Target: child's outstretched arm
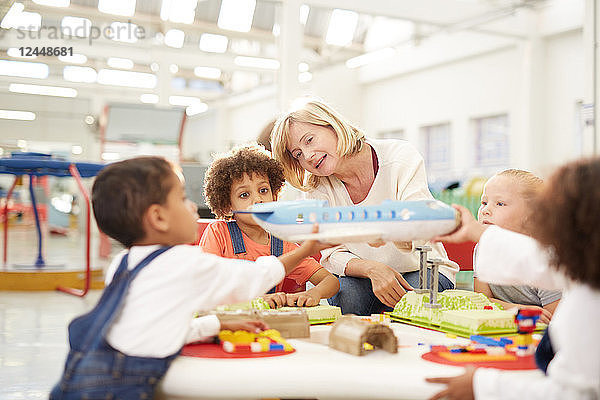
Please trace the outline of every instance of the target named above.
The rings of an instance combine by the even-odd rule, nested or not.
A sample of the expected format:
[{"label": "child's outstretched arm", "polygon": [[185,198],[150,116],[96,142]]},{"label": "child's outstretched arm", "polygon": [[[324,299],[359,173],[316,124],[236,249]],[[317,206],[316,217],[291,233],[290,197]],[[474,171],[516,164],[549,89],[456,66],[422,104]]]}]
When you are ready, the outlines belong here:
[{"label": "child's outstretched arm", "polygon": [[482,234],[487,228],[487,226],[476,221],[470,211],[466,208],[460,205],[452,204],[452,207],[456,209],[460,213],[461,221],[460,226],[450,234],[436,237],[431,240],[436,242],[440,241],[456,243],[469,242],[467,241],[478,242]]},{"label": "child's outstretched arm", "polygon": [[437,400],[441,399],[454,400],[474,400],[473,377],[475,370],[473,366],[468,366],[464,374],[459,376],[446,378],[426,378],[426,381],[430,383],[446,384],[448,386],[443,390],[431,397],[430,400]]},{"label": "child's outstretched arm", "polygon": [[321,299],[331,297],[339,291],[339,280],[332,274],[324,268],[319,268],[308,280],[316,286],[306,291],[291,294],[287,294],[287,306],[314,306],[318,305]]},{"label": "child's outstretched arm", "polygon": [[[323,250],[334,246],[333,245],[324,243],[314,240],[308,240],[304,242],[297,248],[278,257],[279,261],[284,265],[285,273],[287,276],[303,259]],[[312,233],[318,233],[318,225],[315,223]]]}]

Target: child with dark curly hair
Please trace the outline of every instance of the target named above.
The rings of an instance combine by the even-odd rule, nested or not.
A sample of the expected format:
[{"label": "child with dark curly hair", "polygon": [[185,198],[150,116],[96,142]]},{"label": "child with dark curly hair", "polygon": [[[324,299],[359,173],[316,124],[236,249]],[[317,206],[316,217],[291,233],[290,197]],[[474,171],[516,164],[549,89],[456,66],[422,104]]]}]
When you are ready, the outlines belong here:
[{"label": "child with dark curly hair", "polygon": [[[277,195],[284,184],[283,169],[279,162],[271,158],[264,148],[257,145],[235,148],[231,152],[216,157],[206,173],[204,192],[207,204],[216,216],[227,221],[214,221],[206,228],[200,240],[200,245],[204,251],[224,257],[250,260],[254,260],[261,256],[284,254],[297,248],[296,244],[284,241],[272,236],[258,225],[250,214],[237,214],[233,217],[235,210],[244,210],[256,203],[276,201]],[[273,307],[290,306],[313,306],[319,304],[321,299],[333,296],[339,289],[339,281],[310,256],[304,260],[263,298]],[[314,286],[306,291],[306,284],[309,280]]]},{"label": "child with dark curly hair", "polygon": [[450,378],[428,378],[428,382],[446,384],[446,388],[431,399],[570,399],[600,399],[600,342],[597,337],[600,326],[600,185],[600,157],[570,163],[558,169],[543,187],[534,204],[534,212],[532,216],[533,238],[493,226],[489,227],[474,220],[469,211],[459,205],[454,207],[461,212],[462,224],[456,232],[436,239],[454,242],[479,241],[479,251],[477,257],[479,280],[501,284],[525,284],[547,289],[563,289],[563,296],[536,351],[536,362],[545,375],[529,375],[511,374],[490,368],[469,369],[461,376]]}]

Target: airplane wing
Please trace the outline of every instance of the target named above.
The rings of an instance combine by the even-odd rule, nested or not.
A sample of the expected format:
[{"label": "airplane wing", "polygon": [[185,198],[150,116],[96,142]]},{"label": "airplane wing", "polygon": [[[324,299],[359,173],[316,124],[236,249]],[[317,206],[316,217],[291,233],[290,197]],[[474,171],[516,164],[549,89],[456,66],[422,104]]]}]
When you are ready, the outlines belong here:
[{"label": "airplane wing", "polygon": [[326,232],[322,232],[305,234],[301,234],[289,236],[286,240],[292,242],[302,242],[308,240],[317,240],[325,243],[334,244],[339,244],[353,242],[366,242],[364,243],[376,242],[382,238],[382,232],[374,231],[351,232],[345,231],[330,231]]}]

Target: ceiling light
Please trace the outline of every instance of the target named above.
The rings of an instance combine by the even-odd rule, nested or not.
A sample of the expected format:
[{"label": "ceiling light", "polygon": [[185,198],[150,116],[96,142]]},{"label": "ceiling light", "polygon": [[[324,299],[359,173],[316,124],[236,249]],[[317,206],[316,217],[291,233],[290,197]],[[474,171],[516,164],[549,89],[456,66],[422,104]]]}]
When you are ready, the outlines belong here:
[{"label": "ceiling light", "polygon": [[298,81],[301,83],[305,83],[311,81],[312,79],[312,73],[311,73],[307,71],[299,73],[298,77]]},{"label": "ceiling light", "polygon": [[28,145],[27,141],[23,139],[19,139],[18,141],[17,139],[17,147],[24,150],[27,149],[27,145]]},{"label": "ceiling light", "polygon": [[74,82],[85,83],[92,83],[96,82],[97,76],[96,70],[90,67],[66,66],[63,70],[63,78],[68,81]]},{"label": "ceiling light", "polygon": [[139,30],[137,25],[132,23],[113,22],[110,26],[112,33],[112,40],[120,42],[129,43],[133,43],[137,42],[138,38],[138,34],[140,31],[143,32],[143,30]]},{"label": "ceiling light", "polygon": [[201,78],[212,79],[219,79],[221,76],[221,71],[219,68],[209,67],[200,67],[200,66],[194,68],[194,74],[199,77]]},{"label": "ceiling light", "polygon": [[109,85],[144,88],[155,88],[157,81],[157,77],[153,74],[118,70],[102,69],[98,73],[98,83],[105,85]]},{"label": "ceiling light", "polygon": [[185,40],[185,35],[184,31],[177,29],[170,29],[165,34],[164,43],[168,46],[176,48],[182,48]]},{"label": "ceiling light", "polygon": [[40,5],[56,7],[68,7],[70,4],[70,0],[33,0],[33,2]]},{"label": "ceiling light", "polygon": [[87,62],[87,58],[85,55],[79,54],[74,54],[70,56],[58,56],[58,60],[66,63],[79,64],[83,64]]},{"label": "ceiling light", "polygon": [[133,61],[129,59],[123,58],[111,57],[107,59],[107,63],[110,67],[120,69],[132,69],[134,65]]},{"label": "ceiling light", "polygon": [[31,94],[40,95],[62,97],[77,97],[77,90],[72,88],[51,86],[34,85],[13,83],[9,85],[9,91],[15,93]]},{"label": "ceiling light", "polygon": [[359,56],[354,57],[346,61],[345,65],[349,68],[357,68],[368,64],[373,62],[382,61],[389,58],[393,56],[396,52],[393,48],[388,47],[379,50],[368,53],[363,54]]},{"label": "ceiling light", "polygon": [[68,16],[64,16],[61,21],[61,30],[63,34],[70,37],[74,36],[84,38],[89,36],[91,27],[91,20],[84,18]]},{"label": "ceiling light", "polygon": [[199,114],[207,111],[209,106],[205,103],[200,103],[198,104],[197,104],[186,107],[186,114],[187,116],[191,116]]},{"label": "ceiling light", "polygon": [[130,17],[134,15],[135,11],[136,0],[98,0],[98,9],[100,12],[117,15],[128,16]]},{"label": "ceiling light", "polygon": [[[36,115],[32,112],[21,111],[7,110],[0,110],[0,119],[24,120],[30,121],[35,119]],[[26,143],[25,141],[25,146],[23,147],[26,147]]]},{"label": "ceiling light", "polygon": [[33,55],[22,55],[20,50],[16,48],[9,48],[6,53],[7,53],[8,56],[15,58],[20,58],[33,59],[37,58],[37,56],[32,54]]},{"label": "ceiling light", "polygon": [[160,67],[159,68],[159,64],[155,62],[154,62],[150,64],[150,68],[152,72],[158,72]]},{"label": "ceiling light", "polygon": [[89,115],[89,114],[84,117],[84,122],[88,125],[93,125],[95,121],[95,119],[93,115]]},{"label": "ceiling light", "polygon": [[309,71],[309,65],[307,63],[303,62],[302,62],[298,64],[298,71],[301,72],[305,72]]},{"label": "ceiling light", "polygon": [[219,28],[229,30],[244,32],[250,31],[254,14],[256,4],[256,0],[222,0],[217,24]]},{"label": "ceiling light", "polygon": [[351,11],[338,9],[334,9],[332,13],[326,37],[326,41],[328,44],[340,46],[345,46],[351,43],[354,36],[354,34],[358,21],[358,13]]},{"label": "ceiling light", "polygon": [[200,99],[196,97],[186,96],[180,96],[172,95],[174,96],[169,96],[169,104],[176,106],[191,106],[201,104],[203,104],[201,100]]},{"label": "ceiling light", "polygon": [[143,103],[151,104],[155,104],[159,102],[159,96],[155,94],[142,94],[140,97],[140,101]]},{"label": "ceiling light", "polygon": [[120,156],[120,154],[119,153],[111,152],[105,152],[101,154],[101,156],[102,160],[107,161],[114,161],[119,160]]},{"label": "ceiling light", "polygon": [[27,62],[22,61],[0,60],[0,75],[20,77],[44,79],[48,77],[49,71],[48,65],[43,63]]},{"label": "ceiling light", "polygon": [[175,74],[179,71],[179,67],[175,64],[170,64],[169,66],[169,70],[171,74]]},{"label": "ceiling light", "polygon": [[160,13],[160,16],[163,21],[169,21],[177,23],[181,23],[190,24],[194,22],[197,0],[163,0]]},{"label": "ceiling light", "polygon": [[0,27],[6,29],[10,29],[12,28],[20,30],[38,31],[41,25],[41,16],[39,13],[29,12],[25,12],[23,4],[19,3],[13,3],[13,4],[0,23]]},{"label": "ceiling light", "polygon": [[79,155],[83,153],[83,149],[82,146],[77,145],[73,145],[71,151],[71,153],[75,155]]},{"label": "ceiling light", "polygon": [[219,35],[215,34],[203,33],[200,38],[199,47],[202,51],[209,52],[220,53],[224,53],[227,49],[228,44],[228,40],[227,36]]},{"label": "ceiling light", "polygon": [[234,59],[234,63],[239,66],[245,67],[265,69],[275,70],[279,69],[280,65],[279,61],[274,59],[270,59],[254,57],[236,56]]},{"label": "ceiling light", "polygon": [[306,25],[307,20],[309,15],[310,9],[310,8],[308,5],[304,4],[300,6],[299,18],[300,22],[302,25]]}]

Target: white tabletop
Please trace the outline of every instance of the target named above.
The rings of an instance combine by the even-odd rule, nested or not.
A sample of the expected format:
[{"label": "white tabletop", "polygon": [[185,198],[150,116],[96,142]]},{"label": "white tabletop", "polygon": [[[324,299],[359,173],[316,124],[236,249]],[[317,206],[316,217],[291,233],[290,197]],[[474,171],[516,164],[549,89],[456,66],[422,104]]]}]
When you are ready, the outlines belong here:
[{"label": "white tabletop", "polygon": [[424,377],[453,376],[463,373],[464,368],[439,364],[423,360],[420,355],[429,351],[429,344],[448,345],[470,343],[467,339],[449,337],[442,333],[403,324],[392,323],[392,328],[398,338],[399,350],[396,355],[380,350],[373,351],[363,356],[355,356],[327,347],[330,326],[312,326],[310,339],[293,339],[289,340],[296,350],[293,354],[275,357],[238,359],[215,359],[180,356],[174,361],[158,389],[157,399],[199,399],[315,398],[322,399],[425,399],[441,390],[442,386],[426,383]]}]

